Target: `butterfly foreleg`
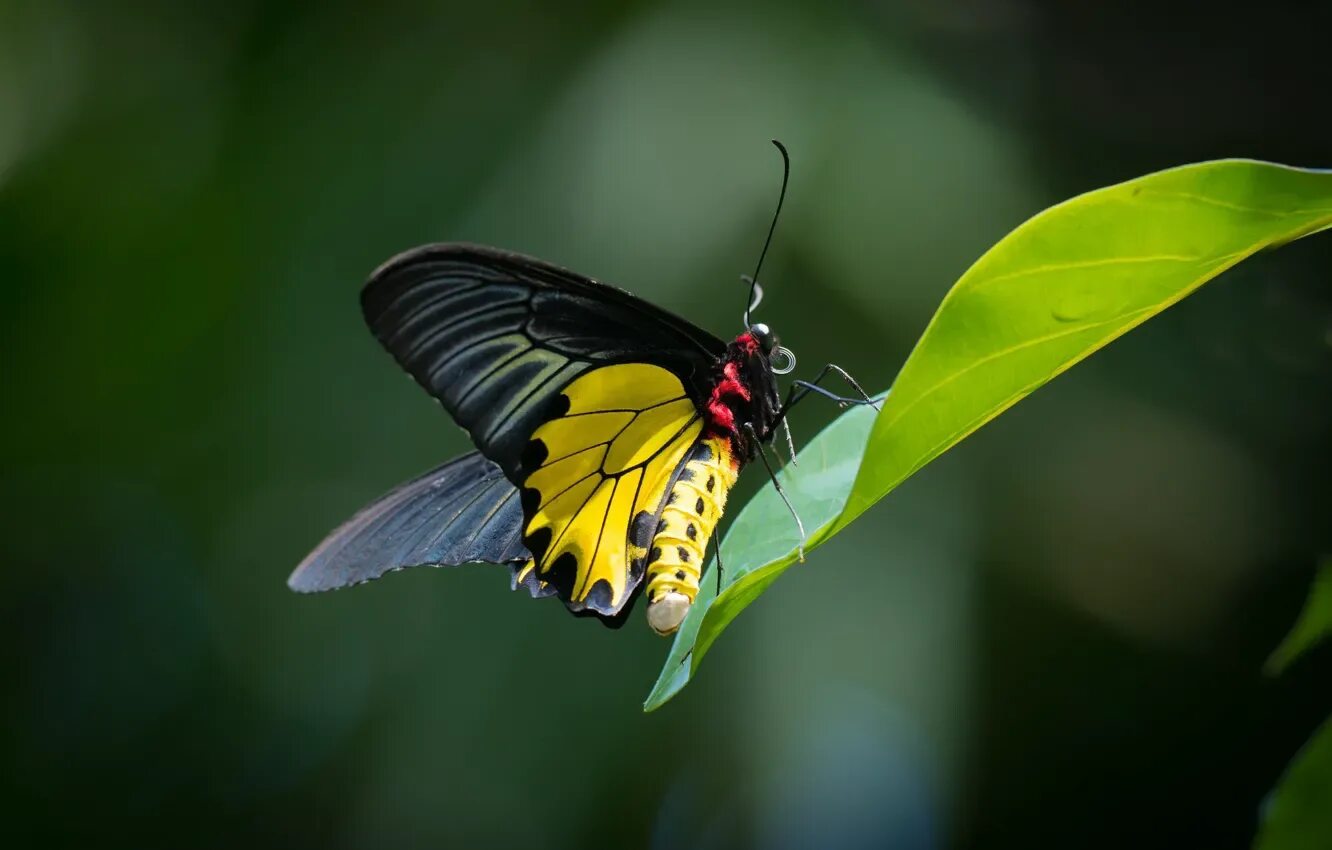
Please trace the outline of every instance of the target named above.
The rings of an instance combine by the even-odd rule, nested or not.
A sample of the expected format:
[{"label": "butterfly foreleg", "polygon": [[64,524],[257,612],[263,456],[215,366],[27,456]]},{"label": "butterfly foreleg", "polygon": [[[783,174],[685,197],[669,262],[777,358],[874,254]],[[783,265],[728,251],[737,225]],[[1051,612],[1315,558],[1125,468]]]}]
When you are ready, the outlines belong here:
[{"label": "butterfly foreleg", "polygon": [[[794,381],[779,414],[782,418],[793,406],[811,393],[815,393],[833,401],[843,408],[852,404],[867,404],[878,410],[879,406],[847,372],[835,364],[828,363],[812,381],[798,380]],[[822,381],[834,373],[840,377],[859,395],[851,397],[840,396],[821,386]]]}]

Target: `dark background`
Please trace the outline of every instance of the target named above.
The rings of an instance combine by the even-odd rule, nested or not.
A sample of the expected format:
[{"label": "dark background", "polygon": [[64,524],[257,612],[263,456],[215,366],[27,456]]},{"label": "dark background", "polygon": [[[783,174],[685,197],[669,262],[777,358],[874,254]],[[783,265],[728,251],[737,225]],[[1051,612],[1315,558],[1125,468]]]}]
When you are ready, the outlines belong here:
[{"label": "dark background", "polygon": [[[725,335],[733,334],[781,173],[769,137],[792,149],[792,187],[765,274],[769,298],[759,313],[809,365],[836,359],[872,388],[885,388],[948,286],[987,247],[1036,210],[1076,193],[1182,162],[1232,155],[1332,167],[1326,4],[1249,7],[915,0],[850,4],[655,2],[557,4],[65,2],[0,4],[0,320],[6,395],[2,445],[3,825],[26,846],[861,848],[1248,846],[1265,793],[1327,709],[1328,650],[1272,681],[1259,668],[1295,616],[1317,557],[1329,550],[1328,438],[1332,419],[1332,238],[1324,235],[1254,259],[1044,389],[909,482],[773,589],[726,634],[689,690],[653,716],[638,711],[667,648],[636,619],[618,633],[515,594],[496,568],[409,571],[349,592],[299,598],[283,586],[288,572],[327,531],[388,486],[464,449],[464,438],[385,356],[362,326],[355,293],[367,272],[392,253],[428,240],[465,239],[521,250],[617,283]],[[794,422],[805,439],[833,415],[812,402]]]}]

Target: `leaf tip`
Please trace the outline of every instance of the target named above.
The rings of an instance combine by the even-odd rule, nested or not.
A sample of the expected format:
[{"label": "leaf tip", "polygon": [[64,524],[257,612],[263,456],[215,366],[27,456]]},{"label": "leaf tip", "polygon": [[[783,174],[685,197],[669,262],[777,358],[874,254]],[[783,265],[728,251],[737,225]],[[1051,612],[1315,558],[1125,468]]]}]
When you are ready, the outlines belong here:
[{"label": "leaf tip", "polygon": [[660,708],[677,695],[689,681],[691,666],[682,662],[670,675],[662,674],[643,704],[643,713],[651,713]]}]

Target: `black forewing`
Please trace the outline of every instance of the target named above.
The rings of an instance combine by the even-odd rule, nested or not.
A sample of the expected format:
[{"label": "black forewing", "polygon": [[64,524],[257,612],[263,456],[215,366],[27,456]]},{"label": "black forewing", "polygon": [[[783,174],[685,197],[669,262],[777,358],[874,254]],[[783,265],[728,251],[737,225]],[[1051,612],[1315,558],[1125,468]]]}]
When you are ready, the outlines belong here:
[{"label": "black forewing", "polygon": [[362,291],[362,310],[372,331],[390,353],[469,432],[475,444],[517,484],[523,481],[522,453],[531,434],[548,413],[550,402],[564,386],[589,368],[620,362],[649,362],[675,372],[700,406],[711,388],[713,366],[726,349],[724,343],[689,322],[618,289],[529,257],[466,244],[440,244],[421,247],[392,258],[374,273]]},{"label": "black forewing", "polygon": [[523,515],[518,492],[495,464],[476,452],[470,452],[393,489],[332,532],[296,569],[287,582],[292,589],[304,592],[329,590],[373,580],[389,572],[411,566],[454,566],[471,562],[522,564],[529,556],[521,540]]}]

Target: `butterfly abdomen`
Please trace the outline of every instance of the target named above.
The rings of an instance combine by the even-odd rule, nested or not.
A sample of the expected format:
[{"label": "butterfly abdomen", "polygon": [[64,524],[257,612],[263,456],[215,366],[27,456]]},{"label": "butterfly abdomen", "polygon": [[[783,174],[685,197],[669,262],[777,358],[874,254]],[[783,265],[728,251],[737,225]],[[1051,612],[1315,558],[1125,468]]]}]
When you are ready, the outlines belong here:
[{"label": "butterfly abdomen", "polygon": [[668,494],[648,554],[647,577],[648,623],[658,634],[667,635],[676,631],[697,595],[708,542],[725,508],[727,494],[736,481],[740,466],[729,437],[707,436],[695,445],[678,478]]}]

